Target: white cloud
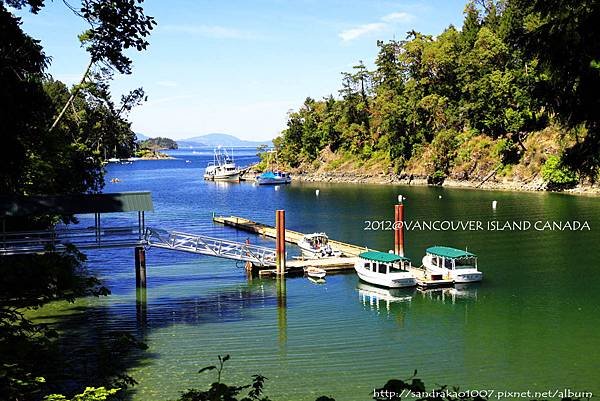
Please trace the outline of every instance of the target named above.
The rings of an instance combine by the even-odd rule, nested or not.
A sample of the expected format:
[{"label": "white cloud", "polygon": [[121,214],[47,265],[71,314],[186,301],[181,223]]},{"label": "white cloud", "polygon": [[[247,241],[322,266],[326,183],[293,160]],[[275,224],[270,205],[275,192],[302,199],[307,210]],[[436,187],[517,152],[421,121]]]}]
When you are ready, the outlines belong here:
[{"label": "white cloud", "polygon": [[246,32],[233,28],[216,25],[167,25],[162,28],[172,32],[178,32],[218,39],[256,39],[257,35],[251,32]]},{"label": "white cloud", "polygon": [[414,17],[414,16],[408,13],[404,12],[394,12],[396,13],[391,13],[386,15],[381,18],[382,21],[389,22],[407,22],[411,21]]},{"label": "white cloud", "polygon": [[338,36],[344,41],[349,41],[353,40],[370,33],[378,32],[386,28],[386,24],[382,23],[371,23],[367,24],[361,25],[357,27],[342,31]]},{"label": "white cloud", "polygon": [[405,23],[413,20],[414,16],[405,12],[394,12],[381,17],[379,22],[375,22],[362,25],[342,31],[338,35],[344,42],[348,42],[369,34],[383,31],[389,28],[394,24],[401,23]]}]

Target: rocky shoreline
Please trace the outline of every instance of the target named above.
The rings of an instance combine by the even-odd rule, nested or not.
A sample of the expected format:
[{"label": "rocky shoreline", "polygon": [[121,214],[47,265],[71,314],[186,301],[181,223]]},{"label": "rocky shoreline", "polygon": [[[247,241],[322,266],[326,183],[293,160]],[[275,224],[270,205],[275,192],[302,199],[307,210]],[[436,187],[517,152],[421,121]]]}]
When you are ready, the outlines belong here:
[{"label": "rocky shoreline", "polygon": [[[505,180],[506,181],[490,180],[483,182],[479,181],[447,179],[440,185],[432,185],[426,177],[403,176],[388,174],[361,174],[340,172],[314,173],[299,172],[293,175],[293,180],[301,182],[338,183],[393,185],[436,186],[455,188],[467,188],[487,190],[521,191],[526,192],[538,191],[555,192],[548,189],[544,181],[540,179],[535,179],[528,182]],[[559,192],[573,194],[596,195],[600,195],[600,186],[596,185],[579,185],[574,188]]]}]

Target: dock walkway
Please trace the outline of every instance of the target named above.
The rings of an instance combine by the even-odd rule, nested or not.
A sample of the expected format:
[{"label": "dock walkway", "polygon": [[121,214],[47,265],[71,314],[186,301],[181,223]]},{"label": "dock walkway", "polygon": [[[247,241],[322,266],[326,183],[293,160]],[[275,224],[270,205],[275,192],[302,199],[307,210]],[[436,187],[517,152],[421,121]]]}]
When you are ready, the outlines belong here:
[{"label": "dock walkway", "polygon": [[[254,233],[272,238],[276,238],[276,231],[275,227],[253,221],[245,218],[234,216],[214,216],[213,221],[218,223],[245,231]],[[330,239],[329,242],[333,248],[342,252],[345,256],[354,257],[367,250],[367,248]],[[286,229],[285,236],[285,241],[297,245],[305,234],[295,231]]]},{"label": "dock walkway", "polygon": [[[286,262],[286,274],[292,274],[302,272],[303,268],[309,266],[313,266],[321,268],[329,272],[353,270],[357,258],[359,254],[368,250],[367,248],[330,239],[329,242],[334,249],[340,250],[345,257],[314,259],[297,259]],[[273,238],[276,238],[276,231],[275,227],[253,221],[242,217],[232,216],[214,216],[212,221],[241,230]],[[414,268],[411,271],[415,274],[418,286],[426,288],[430,287],[451,286],[454,282],[448,279],[440,280],[434,280],[429,276],[422,269]],[[285,241],[297,245],[305,234],[295,231],[286,229],[285,234]],[[277,272],[273,268],[264,268],[259,271],[260,276],[275,276]]]},{"label": "dock walkway", "polygon": [[[302,259],[302,258],[286,261],[286,272],[292,274],[302,272],[304,267],[313,266],[321,268],[329,272],[349,270],[353,270],[356,258],[359,254],[367,250],[366,248],[330,239],[329,242],[334,249],[341,251],[345,257],[340,257],[316,259]],[[212,221],[241,230],[272,238],[276,238],[276,231],[275,227],[253,221],[245,218],[234,216],[214,216]],[[297,245],[305,234],[295,231],[286,229],[285,234],[285,241]],[[264,276],[275,275],[275,269],[261,269],[259,275]]]}]

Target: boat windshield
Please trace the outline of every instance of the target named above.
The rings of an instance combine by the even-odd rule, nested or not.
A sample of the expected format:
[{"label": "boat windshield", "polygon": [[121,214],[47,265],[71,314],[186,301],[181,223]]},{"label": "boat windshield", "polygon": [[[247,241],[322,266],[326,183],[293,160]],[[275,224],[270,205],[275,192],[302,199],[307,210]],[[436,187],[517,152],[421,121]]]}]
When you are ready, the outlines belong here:
[{"label": "boat windshield", "polygon": [[461,258],[455,259],[455,269],[459,269],[470,268],[476,267],[476,258],[474,257],[463,257],[465,258]]},{"label": "boat windshield", "polygon": [[404,264],[394,264],[390,266],[390,268],[389,272],[392,273],[400,273],[405,272],[407,271]]}]

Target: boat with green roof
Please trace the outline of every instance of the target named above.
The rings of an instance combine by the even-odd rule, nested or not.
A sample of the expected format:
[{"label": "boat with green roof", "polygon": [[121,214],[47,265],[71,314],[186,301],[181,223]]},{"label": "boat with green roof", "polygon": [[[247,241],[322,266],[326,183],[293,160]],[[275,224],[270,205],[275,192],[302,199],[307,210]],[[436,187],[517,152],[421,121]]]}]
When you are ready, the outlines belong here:
[{"label": "boat with green roof", "polygon": [[391,253],[387,253],[376,251],[369,251],[359,254],[354,267],[360,279],[368,283],[388,288],[392,288],[413,287],[417,285],[417,281],[414,275],[410,272],[411,264],[410,259]]},{"label": "boat with green roof", "polygon": [[454,283],[465,283],[478,282],[482,280],[483,274],[478,269],[476,255],[466,250],[443,246],[434,246],[426,249],[426,255],[422,258],[423,265],[431,276],[437,276],[446,277],[452,279]]}]

